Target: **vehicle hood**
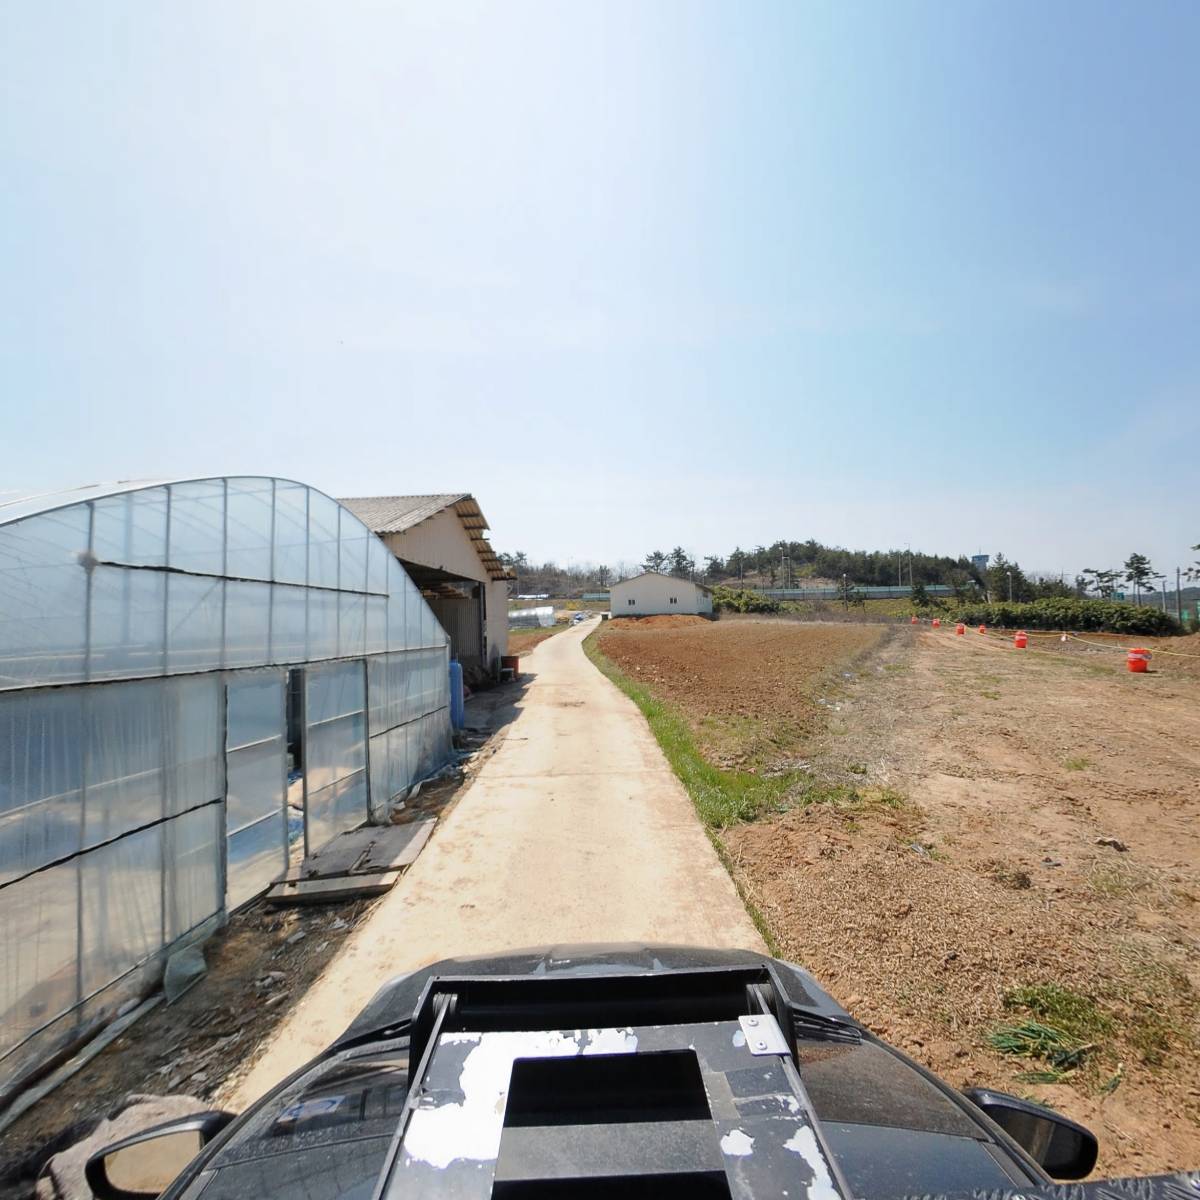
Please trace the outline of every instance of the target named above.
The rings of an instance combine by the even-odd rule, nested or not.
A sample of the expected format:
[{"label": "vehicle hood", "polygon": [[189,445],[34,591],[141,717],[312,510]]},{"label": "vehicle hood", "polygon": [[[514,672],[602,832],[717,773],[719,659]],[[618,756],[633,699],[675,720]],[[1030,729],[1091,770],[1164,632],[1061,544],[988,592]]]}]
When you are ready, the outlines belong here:
[{"label": "vehicle hood", "polygon": [[619,944],[567,944],[516,949],[492,955],[444,959],[386,982],[334,1045],[332,1050],[410,1020],[428,980],[435,977],[473,977],[578,976],[628,974],[656,974],[741,966],[765,966],[774,973],[782,992],[790,1002],[835,1018],[851,1019],[805,969],[752,951],[663,944],[627,943]]}]

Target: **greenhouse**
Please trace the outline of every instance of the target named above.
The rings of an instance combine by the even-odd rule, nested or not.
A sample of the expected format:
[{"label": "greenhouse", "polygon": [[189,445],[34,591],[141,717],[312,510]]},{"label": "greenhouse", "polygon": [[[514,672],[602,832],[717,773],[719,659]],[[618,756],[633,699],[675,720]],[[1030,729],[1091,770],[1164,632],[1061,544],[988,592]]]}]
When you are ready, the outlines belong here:
[{"label": "greenhouse", "polygon": [[164,483],[126,483],[0,503],[0,933],[4,965],[0,1014],[0,1096],[158,982],[168,954],[216,930],[230,911],[262,892],[294,862],[344,830],[387,818],[397,798],[450,754],[447,638],[429,607],[391,552],[349,511],[318,490],[281,478],[231,477]]}]

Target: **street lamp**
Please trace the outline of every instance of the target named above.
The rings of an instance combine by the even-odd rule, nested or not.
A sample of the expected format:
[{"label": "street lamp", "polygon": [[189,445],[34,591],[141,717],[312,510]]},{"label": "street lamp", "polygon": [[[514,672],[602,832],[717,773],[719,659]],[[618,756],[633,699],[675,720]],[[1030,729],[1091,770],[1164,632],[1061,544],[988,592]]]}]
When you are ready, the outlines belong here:
[{"label": "street lamp", "polygon": [[1006,572],[1008,580],[1009,600],[1011,604],[1013,600],[1013,578],[1011,570]]}]

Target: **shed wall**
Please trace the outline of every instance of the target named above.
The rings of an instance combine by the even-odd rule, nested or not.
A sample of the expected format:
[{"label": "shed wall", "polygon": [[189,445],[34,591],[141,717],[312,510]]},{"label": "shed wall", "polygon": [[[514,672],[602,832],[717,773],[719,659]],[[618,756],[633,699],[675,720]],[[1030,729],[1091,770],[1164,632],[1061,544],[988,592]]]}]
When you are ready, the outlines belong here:
[{"label": "shed wall", "polygon": [[611,613],[613,617],[676,614],[709,614],[712,610],[711,595],[691,581],[656,575],[645,575],[613,585],[611,592]]},{"label": "shed wall", "polygon": [[387,533],[382,535],[385,543],[398,558],[441,570],[466,579],[487,582],[489,577],[471,539],[453,508],[448,508],[415,526],[400,533]]},{"label": "shed wall", "polygon": [[508,580],[493,580],[486,585],[486,608],[485,615],[486,623],[487,651],[490,666],[498,666],[500,656],[508,655]]}]

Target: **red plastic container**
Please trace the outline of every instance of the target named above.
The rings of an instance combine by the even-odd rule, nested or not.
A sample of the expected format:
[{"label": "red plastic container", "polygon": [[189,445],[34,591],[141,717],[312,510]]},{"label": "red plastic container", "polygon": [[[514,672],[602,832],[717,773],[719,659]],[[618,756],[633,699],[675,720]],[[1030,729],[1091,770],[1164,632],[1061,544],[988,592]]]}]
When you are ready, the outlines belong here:
[{"label": "red plastic container", "polygon": [[986,625],[980,624],[977,631],[981,635],[986,635]]},{"label": "red plastic container", "polygon": [[940,627],[941,623],[939,618],[933,618],[931,622],[932,627],[936,628]]},{"label": "red plastic container", "polygon": [[965,624],[961,623],[957,623],[955,630],[955,634],[958,636],[963,636],[965,633]]},{"label": "red plastic container", "polygon": [[1026,648],[1028,640],[1027,632],[1023,631],[1018,631],[1014,636],[1013,643],[1015,648]]},{"label": "red plastic container", "polygon": [[910,619],[910,624],[914,625],[918,624],[918,620],[917,616],[913,615]]},{"label": "red plastic container", "polygon": [[1130,648],[1127,653],[1127,666],[1129,671],[1137,673],[1145,673],[1148,669],[1148,664],[1151,657],[1150,650],[1143,648]]}]

